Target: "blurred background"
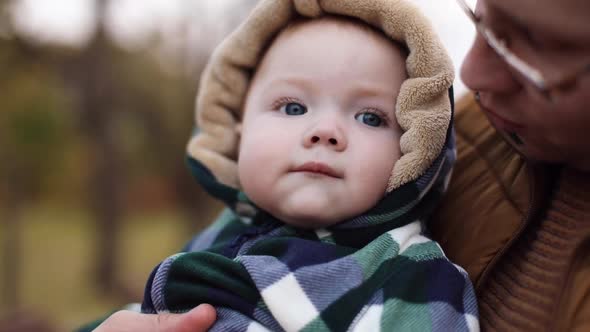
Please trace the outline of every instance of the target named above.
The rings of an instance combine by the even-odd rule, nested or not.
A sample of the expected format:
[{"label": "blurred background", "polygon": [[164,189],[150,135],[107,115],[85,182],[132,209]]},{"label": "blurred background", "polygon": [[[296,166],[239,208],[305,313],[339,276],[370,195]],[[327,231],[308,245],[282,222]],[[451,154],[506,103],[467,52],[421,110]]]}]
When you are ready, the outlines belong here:
[{"label": "blurred background", "polygon": [[[141,301],[144,283],[150,271],[159,261],[180,249],[186,241],[213,219],[221,206],[207,197],[191,178],[184,164],[184,147],[193,128],[193,105],[200,73],[212,48],[245,17],[257,1],[248,0],[0,0],[0,331],[68,331],[131,302]],[[472,27],[453,0],[414,0],[432,20],[458,67],[474,34]],[[456,96],[466,92],[457,79]]]}]

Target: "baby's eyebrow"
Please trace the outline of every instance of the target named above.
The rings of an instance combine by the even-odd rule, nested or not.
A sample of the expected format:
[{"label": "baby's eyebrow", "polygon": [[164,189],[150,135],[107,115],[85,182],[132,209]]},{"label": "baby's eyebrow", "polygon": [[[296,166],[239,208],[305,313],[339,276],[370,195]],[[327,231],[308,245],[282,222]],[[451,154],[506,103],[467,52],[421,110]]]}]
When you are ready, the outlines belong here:
[{"label": "baby's eyebrow", "polygon": [[305,91],[310,91],[314,89],[314,85],[312,81],[303,77],[295,76],[282,76],[269,80],[264,84],[265,88],[287,87],[296,88]]},{"label": "baby's eyebrow", "polygon": [[388,97],[397,98],[397,93],[393,89],[389,88],[384,88],[380,86],[376,85],[368,84],[361,84],[354,87],[353,93],[355,97]]},{"label": "baby's eyebrow", "polygon": [[307,89],[308,88],[313,88],[313,81],[310,80],[303,77],[293,76],[289,76],[285,77],[281,77],[273,81],[271,81],[271,84],[281,84],[303,88]]}]

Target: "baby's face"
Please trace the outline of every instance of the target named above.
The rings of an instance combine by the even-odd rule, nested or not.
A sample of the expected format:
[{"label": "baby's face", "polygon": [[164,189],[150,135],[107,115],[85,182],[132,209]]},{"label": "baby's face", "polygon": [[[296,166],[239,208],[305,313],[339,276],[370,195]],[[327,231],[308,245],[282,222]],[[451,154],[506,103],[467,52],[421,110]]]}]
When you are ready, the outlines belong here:
[{"label": "baby's face", "polygon": [[401,133],[394,115],[397,94],[406,75],[404,59],[399,49],[384,37],[349,23],[320,20],[305,23],[281,34],[267,52],[253,80],[245,106],[238,169],[242,188],[250,199],[259,206],[284,222],[301,227],[316,228],[328,226],[358,215],[373,207],[384,195],[393,166],[400,156],[399,141]]}]

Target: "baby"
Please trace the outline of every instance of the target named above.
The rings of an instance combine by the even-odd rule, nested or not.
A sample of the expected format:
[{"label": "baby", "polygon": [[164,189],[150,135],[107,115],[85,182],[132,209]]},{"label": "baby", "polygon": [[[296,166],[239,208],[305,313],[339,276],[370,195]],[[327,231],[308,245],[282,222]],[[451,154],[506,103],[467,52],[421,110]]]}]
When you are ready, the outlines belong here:
[{"label": "baby", "polygon": [[229,205],[218,221],[190,242],[184,252],[167,258],[154,270],[147,283],[142,312],[185,312],[203,302],[216,306],[218,319],[211,331],[265,331],[478,330],[477,311],[473,289],[464,271],[447,260],[439,246],[425,236],[424,223],[446,187],[455,156],[451,126],[453,69],[444,49],[419,11],[402,0],[263,0],[240,28],[218,47],[204,72],[197,102],[198,131],[189,144],[189,164],[198,181],[213,195]]}]

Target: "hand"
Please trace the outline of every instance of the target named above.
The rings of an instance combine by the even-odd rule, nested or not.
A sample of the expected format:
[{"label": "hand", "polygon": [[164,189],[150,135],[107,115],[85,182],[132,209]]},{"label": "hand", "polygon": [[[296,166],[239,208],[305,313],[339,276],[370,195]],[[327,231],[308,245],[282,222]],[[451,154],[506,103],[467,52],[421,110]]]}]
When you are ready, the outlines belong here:
[{"label": "hand", "polygon": [[201,304],[187,313],[179,314],[145,314],[124,310],[118,311],[112,315],[92,332],[133,332],[137,331],[156,332],[203,332],[207,331],[215,321],[216,317],[215,309],[211,306],[206,304]]}]

